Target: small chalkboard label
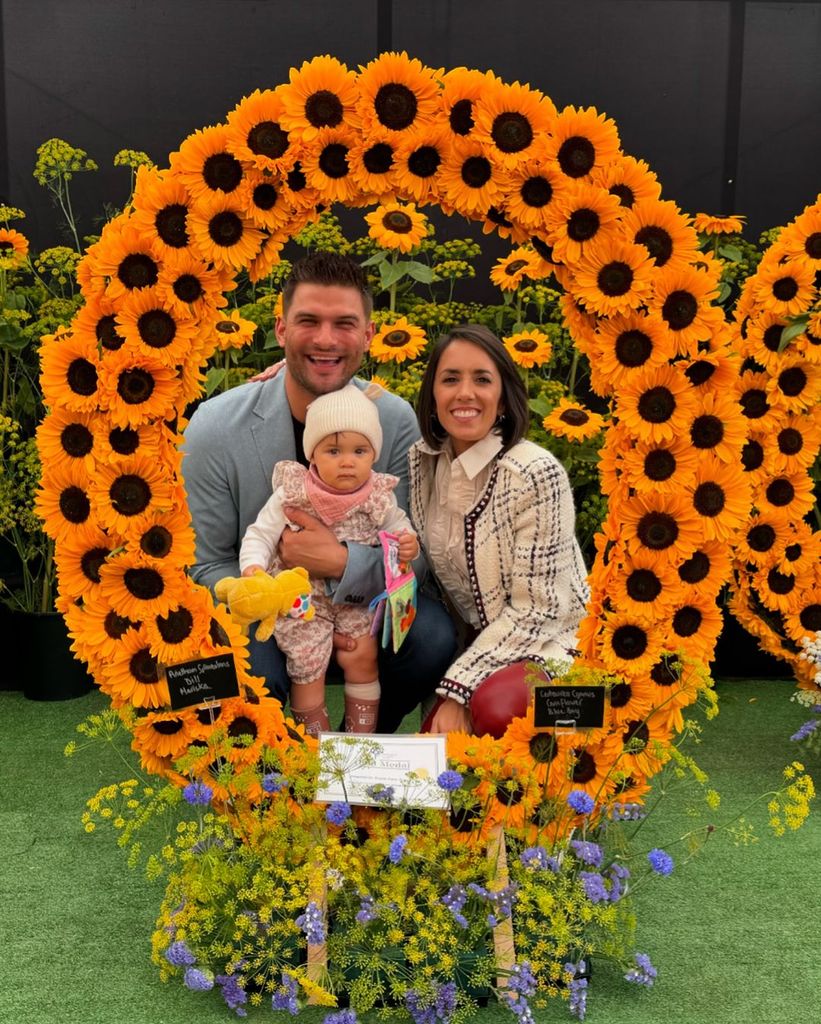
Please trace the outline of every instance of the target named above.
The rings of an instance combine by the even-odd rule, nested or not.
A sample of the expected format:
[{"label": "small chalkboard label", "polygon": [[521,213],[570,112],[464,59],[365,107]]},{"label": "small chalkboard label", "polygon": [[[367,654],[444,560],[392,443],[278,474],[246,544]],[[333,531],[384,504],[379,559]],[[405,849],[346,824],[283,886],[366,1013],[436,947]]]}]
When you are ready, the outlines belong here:
[{"label": "small chalkboard label", "polygon": [[538,728],[584,729],[602,727],[604,719],[605,687],[601,686],[536,686],[534,690],[534,725]]},{"label": "small chalkboard label", "polygon": [[222,654],[172,665],[166,667],[166,675],[169,689],[171,708],[175,710],[240,695],[233,654]]}]

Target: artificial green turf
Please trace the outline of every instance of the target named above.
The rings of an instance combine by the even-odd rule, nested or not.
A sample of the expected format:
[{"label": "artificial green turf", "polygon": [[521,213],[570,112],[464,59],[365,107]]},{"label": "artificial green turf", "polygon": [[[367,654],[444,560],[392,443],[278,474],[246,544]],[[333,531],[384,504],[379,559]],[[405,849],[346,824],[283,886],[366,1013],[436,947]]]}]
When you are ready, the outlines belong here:
[{"label": "artificial green turf", "polygon": [[[149,959],[150,936],[161,893],[128,868],[109,834],[84,834],[79,820],[86,799],[102,785],[127,776],[127,771],[112,750],[95,747],[68,760],[61,753],[79,720],[105,705],[99,693],[60,703],[32,703],[16,692],[0,692],[0,1022],[11,1024],[178,1024],[223,1022],[233,1018],[216,993],[190,993],[177,982],[162,985]],[[626,984],[613,967],[595,964],[586,1018],[592,1024],[709,1024],[752,1021],[757,1024],[811,1020],[817,1013],[821,969],[818,951],[818,868],[821,840],[817,809],[802,830],[778,840],[767,832],[765,808],[761,804],[747,815],[756,825],[760,841],[743,849],[716,837],[699,857],[637,892],[638,948],[649,953],[660,974],[652,992]],[[780,771],[798,752],[788,738],[807,715],[788,699],[793,687],[785,681],[720,682],[721,715],[705,727],[701,746],[691,751],[722,795],[719,822],[741,811],[752,798],[781,784]],[[664,813],[648,821],[646,844],[665,846],[693,826],[686,807],[693,801],[673,792],[663,801]],[[496,1005],[480,1011],[477,1024],[514,1019]],[[547,1022],[569,1020],[565,1004],[558,1002],[536,1017]],[[320,1021],[324,1011],[304,1011],[310,1024]],[[251,1011],[251,1019],[273,1019],[269,1010]],[[821,786],[818,763],[809,766]]]}]

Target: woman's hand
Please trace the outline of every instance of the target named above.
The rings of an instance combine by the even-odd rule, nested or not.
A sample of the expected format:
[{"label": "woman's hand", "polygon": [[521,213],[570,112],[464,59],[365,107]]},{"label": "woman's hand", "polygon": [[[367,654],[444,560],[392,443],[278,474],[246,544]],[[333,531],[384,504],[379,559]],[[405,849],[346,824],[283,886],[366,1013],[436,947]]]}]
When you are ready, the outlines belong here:
[{"label": "woman's hand", "polygon": [[469,709],[465,706],[450,698],[446,698],[435,713],[428,730],[431,733],[470,732],[472,727]]}]

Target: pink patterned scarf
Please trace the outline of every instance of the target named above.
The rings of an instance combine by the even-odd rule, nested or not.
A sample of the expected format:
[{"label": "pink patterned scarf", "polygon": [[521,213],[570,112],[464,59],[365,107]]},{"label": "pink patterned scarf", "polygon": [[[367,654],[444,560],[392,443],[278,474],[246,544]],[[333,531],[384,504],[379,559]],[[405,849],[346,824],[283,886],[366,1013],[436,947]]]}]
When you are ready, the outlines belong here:
[{"label": "pink patterned scarf", "polygon": [[316,472],[315,467],[312,463],[305,477],[305,490],[309,501],[320,520],[329,526],[341,520],[354,508],[364,503],[370,495],[373,488],[373,474],[371,473],[365,483],[355,490],[348,492],[339,491],[325,484]]}]

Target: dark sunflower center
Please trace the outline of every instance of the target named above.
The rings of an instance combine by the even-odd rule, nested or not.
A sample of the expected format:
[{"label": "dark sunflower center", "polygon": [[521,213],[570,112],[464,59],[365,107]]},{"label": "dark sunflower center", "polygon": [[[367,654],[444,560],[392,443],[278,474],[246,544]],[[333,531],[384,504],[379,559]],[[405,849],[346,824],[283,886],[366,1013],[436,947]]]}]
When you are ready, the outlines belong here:
[{"label": "dark sunflower center", "polygon": [[236,321],[230,320],[224,320],[217,323],[215,330],[216,329],[219,333],[230,334],[239,332],[240,326]]},{"label": "dark sunflower center", "polygon": [[742,410],[743,415],[750,419],[757,419],[763,417],[768,411],[770,407],[767,398],[766,391],[758,388],[750,388],[741,395],[739,400]]},{"label": "dark sunflower center", "polygon": [[511,111],[498,114],[494,120],[491,130],[491,136],[496,146],[504,153],[515,153],[524,150],[532,143],[534,135],[532,126],[526,116],[519,112]]},{"label": "dark sunflower center", "polygon": [[691,364],[684,372],[690,382],[694,386],[699,386],[709,380],[715,372],[716,368],[714,364],[706,361],[699,361]]},{"label": "dark sunflower center", "polygon": [[530,353],[535,351],[539,348],[537,342],[529,338],[521,339],[514,344],[513,348],[522,353]]},{"label": "dark sunflower center", "polygon": [[173,288],[174,293],[179,300],[189,304],[194,302],[201,298],[204,294],[204,290],[200,281],[194,274],[183,274],[174,281]]},{"label": "dark sunflower center", "polygon": [[383,339],[383,344],[389,347],[401,348],[411,340],[411,335],[407,331],[400,329],[389,332]]},{"label": "dark sunflower center", "polygon": [[417,98],[410,88],[400,83],[389,83],[380,87],[374,101],[374,107],[379,121],[387,128],[397,131],[403,130],[412,124],[417,114],[418,106]]},{"label": "dark sunflower center", "polygon": [[641,543],[652,550],[662,550],[674,544],[679,534],[679,527],[673,516],[663,512],[651,511],[642,516],[638,523],[637,534]]},{"label": "dark sunflower center", "polygon": [[148,401],[154,391],[155,383],[153,376],[143,368],[134,368],[122,372],[119,376],[117,390],[119,395],[126,404],[133,405],[140,404]]},{"label": "dark sunflower center", "polygon": [[231,722],[228,728],[228,735],[235,739],[241,736],[249,736],[255,739],[257,735],[258,731],[256,724],[253,720],[245,716],[239,716]]},{"label": "dark sunflower center", "polygon": [[799,619],[803,628],[810,633],[818,632],[821,628],[821,604],[815,603],[804,607],[799,614]]},{"label": "dark sunflower center", "polygon": [[319,90],[307,98],[304,107],[305,117],[314,128],[335,127],[340,124],[343,118],[344,110],[343,104],[337,95],[329,90]]},{"label": "dark sunflower center", "polygon": [[154,558],[162,558],[167,556],[173,548],[173,534],[166,528],[159,525],[154,525],[144,532],[140,539],[140,547],[143,552]]},{"label": "dark sunflower center", "polygon": [[799,430],[789,427],[781,430],[778,435],[777,441],[779,450],[782,454],[789,455],[794,455],[802,450],[804,443],[803,435]]},{"label": "dark sunflower center", "polygon": [[407,213],[398,210],[394,210],[385,214],[382,219],[383,226],[394,233],[401,234],[408,233],[413,230],[413,220]]},{"label": "dark sunflower center", "polygon": [[581,751],[574,751],[575,762],[573,766],[571,775],[574,782],[583,784],[591,781],[596,777],[597,767],[595,759],[586,749]]},{"label": "dark sunflower center", "polygon": [[441,156],[437,148],[433,146],[422,146],[411,153],[408,159],[408,170],[417,177],[426,178],[433,176],[439,168],[441,161]]},{"label": "dark sunflower center", "polygon": [[665,386],[658,386],[645,391],[640,397],[637,408],[640,415],[647,423],[664,423],[675,413],[676,403],[674,395]]},{"label": "dark sunflower center", "polygon": [[698,417],[692,422],[690,433],[692,442],[697,448],[704,449],[714,448],[723,440],[724,432],[724,425],[718,417],[707,414]]},{"label": "dark sunflower center", "polygon": [[676,667],[676,661],[672,656],[664,655],[653,667],[650,673],[650,677],[657,685],[664,686],[670,686],[677,682],[679,678],[679,671]]},{"label": "dark sunflower center", "polygon": [[385,174],[392,167],[394,160],[392,147],[385,143],[379,143],[366,150],[363,156],[363,163],[367,171],[372,174]]},{"label": "dark sunflower center", "polygon": [[498,801],[506,806],[515,806],[520,803],[524,796],[525,791],[521,785],[507,781],[497,783],[495,790],[495,794]]},{"label": "dark sunflower center", "polygon": [[620,296],[626,294],[631,288],[634,276],[632,268],[626,263],[622,261],[613,261],[600,268],[597,277],[597,284],[602,293],[608,296]]},{"label": "dark sunflower center", "polygon": [[777,352],[780,346],[781,336],[784,325],[780,323],[774,323],[763,332],[763,344],[770,352]]},{"label": "dark sunflower center", "polygon": [[790,504],[795,495],[795,490],[791,482],[787,479],[782,477],[776,479],[769,484],[766,490],[766,495],[769,502],[776,507],[784,507]]},{"label": "dark sunflower center", "polygon": [[348,156],[349,148],[342,143],[331,143],[323,148],[318,161],[319,167],[329,178],[336,179],[344,178],[349,172]]},{"label": "dark sunflower center", "polygon": [[528,265],[526,260],[517,259],[519,260],[512,260],[504,266],[504,273],[508,276],[514,276]]},{"label": "dark sunflower center", "polygon": [[795,576],[791,574],[785,574],[780,572],[776,569],[771,569],[768,574],[768,584],[771,591],[778,595],[785,595],[789,593],[794,589],[795,583]]},{"label": "dark sunflower center", "polygon": [[527,206],[535,208],[542,208],[547,205],[551,201],[553,194],[553,189],[551,184],[546,178],[539,176],[534,176],[525,180],[520,189],[520,194],[523,201]]},{"label": "dark sunflower center", "polygon": [[789,397],[795,397],[801,394],[806,387],[808,378],[805,372],[802,368],[796,366],[785,370],[778,376],[778,385],[783,394]]},{"label": "dark sunflower center", "polygon": [[117,276],[126,289],[135,289],[154,285],[158,279],[158,268],[156,263],[149,255],[142,253],[132,253],[125,257],[118,266]]},{"label": "dark sunflower center", "polygon": [[752,440],[748,440],[743,446],[741,454],[741,461],[745,472],[752,472],[759,468],[763,464],[765,455],[763,447],[758,441]]},{"label": "dark sunflower center", "polygon": [[693,635],[697,632],[701,625],[703,616],[699,609],[692,606],[684,606],[675,612],[672,623],[674,632],[681,637],[688,637]]},{"label": "dark sunflower center", "polygon": [[85,425],[78,423],[72,423],[63,428],[60,437],[61,446],[67,455],[74,458],[82,458],[92,450],[93,444],[93,436],[91,432]]},{"label": "dark sunflower center", "polygon": [[286,177],[286,181],[289,189],[295,193],[303,190],[307,185],[307,179],[299,163],[296,163]]},{"label": "dark sunflower center", "polygon": [[80,559],[80,567],[83,574],[87,579],[94,583],[100,583],[100,578],[99,570],[110,553],[108,549],[100,547],[95,547],[84,552]]},{"label": "dark sunflower center", "polygon": [[569,238],[576,242],[583,242],[588,240],[596,234],[600,226],[600,219],[598,213],[594,210],[586,208],[579,208],[570,215],[567,222],[567,233]]},{"label": "dark sunflower center", "polygon": [[789,301],[794,298],[800,288],[794,278],[790,277],[784,277],[774,282],[772,286],[772,291],[775,297],[780,301]]},{"label": "dark sunflower center", "polygon": [[662,585],[655,573],[648,569],[635,569],[628,575],[626,582],[626,589],[629,596],[635,601],[645,603],[654,601],[662,591]]},{"label": "dark sunflower center", "polygon": [[642,228],[635,234],[635,242],[644,245],[650,255],[654,259],[657,266],[664,266],[670,258],[673,252],[673,241],[669,233],[664,229],[658,226],[649,225]]},{"label": "dark sunflower center", "polygon": [[667,449],[659,448],[648,452],[644,460],[644,474],[651,480],[659,482],[669,479],[675,472],[677,464],[674,454]]},{"label": "dark sunflower center", "polygon": [[651,338],[643,332],[637,329],[631,329],[620,333],[616,339],[614,349],[617,360],[625,367],[633,368],[643,365],[652,354],[653,346]]},{"label": "dark sunflower center", "polygon": [[627,705],[632,696],[632,688],[628,682],[620,682],[613,685],[610,691],[610,703],[612,708],[621,708]]},{"label": "dark sunflower center", "polygon": [[234,211],[222,211],[211,218],[208,227],[209,235],[214,244],[223,247],[230,247],[236,245],[241,239],[243,235],[243,221]]},{"label": "dark sunflower center", "polygon": [[69,365],[66,375],[66,380],[71,391],[81,396],[91,396],[97,391],[97,371],[93,364],[84,358],[75,358]]},{"label": "dark sunflower center", "polygon": [[283,156],[289,146],[288,134],[277,123],[266,120],[258,123],[248,132],[247,141],[248,148],[254,153],[272,159],[277,159]]},{"label": "dark sunflower center", "polygon": [[59,508],[65,520],[76,525],[84,523],[89,518],[91,506],[89,498],[81,488],[76,486],[71,486],[66,488],[61,492],[59,500]]},{"label": "dark sunflower center", "polygon": [[549,763],[557,756],[558,749],[553,736],[546,733],[537,733],[532,736],[529,741],[529,747],[531,755],[536,762],[544,764]]},{"label": "dark sunflower center", "polygon": [[119,615],[112,610],[107,613],[104,622],[104,630],[107,636],[116,640],[120,639],[127,631],[135,625],[127,618]]},{"label": "dark sunflower center", "polygon": [[630,742],[633,752],[645,750],[650,738],[649,728],[644,721],[631,721],[626,727],[623,734],[623,742],[625,746]]},{"label": "dark sunflower center", "polygon": [[164,736],[169,736],[174,735],[182,730],[184,726],[183,722],[179,719],[172,719],[162,720],[153,722],[151,726],[154,731]]},{"label": "dark sunflower center", "polygon": [[589,415],[581,409],[571,408],[563,411],[559,417],[560,421],[574,427],[581,427],[589,421]]},{"label": "dark sunflower center", "polygon": [[114,480],[109,491],[110,500],[115,511],[124,516],[131,516],[143,512],[151,502],[151,490],[147,481],[136,474],[123,474]]},{"label": "dark sunflower center", "polygon": [[242,180],[243,172],[241,163],[230,153],[224,152],[210,155],[203,164],[202,176],[209,189],[229,193],[235,190]]},{"label": "dark sunflower center", "polygon": [[609,193],[615,196],[619,199],[620,205],[627,208],[631,208],[635,202],[635,196],[632,190],[626,184],[622,183],[613,186],[609,189]]},{"label": "dark sunflower center", "polygon": [[678,574],[683,583],[696,584],[709,576],[711,565],[709,557],[703,552],[697,551],[688,559],[678,567]]},{"label": "dark sunflower center", "polygon": [[209,631],[209,637],[212,643],[216,646],[226,646],[230,644],[230,638],[225,630],[218,620],[212,618],[210,622]]},{"label": "dark sunflower center", "polygon": [[449,114],[449,123],[452,131],[456,134],[462,136],[468,135],[474,126],[474,120],[472,114],[472,101],[469,99],[463,99],[456,102],[452,107]]},{"label": "dark sunflower center", "polygon": [[120,455],[129,455],[134,453],[138,449],[140,442],[139,433],[132,428],[121,428],[117,427],[112,429],[109,433],[109,443],[113,451]]},{"label": "dark sunflower center", "polygon": [[457,832],[464,833],[468,833],[474,830],[480,818],[480,811],[478,807],[469,806],[471,807],[459,808],[452,807],[450,813],[450,824]]},{"label": "dark sunflower center", "polygon": [[263,211],[269,211],[275,207],[278,197],[277,189],[271,183],[263,183],[256,186],[253,191],[253,202],[254,206]]},{"label": "dark sunflower center", "polygon": [[137,323],[140,336],[144,343],[152,348],[159,349],[167,347],[173,340],[176,334],[176,323],[173,317],[163,310],[159,309],[155,309],[144,312],[139,318]]},{"label": "dark sunflower center", "polygon": [[775,529],[769,524],[758,524],[750,529],[747,534],[747,541],[750,548],[755,551],[760,553],[764,553],[770,550],[774,544],[777,538]]},{"label": "dark sunflower center", "polygon": [[643,655],[647,648],[648,640],[646,631],[640,626],[627,624],[618,627],[614,630],[611,642],[612,647],[617,656],[625,660],[633,660]]},{"label": "dark sunflower center", "polygon": [[196,708],[195,715],[200,724],[205,725],[209,725],[213,721],[218,719],[221,714],[221,705],[218,703],[205,708]]},{"label": "dark sunflower center", "polygon": [[164,583],[161,574],[151,568],[129,568],[124,574],[123,581],[126,588],[134,597],[143,600],[152,600],[157,598],[164,592]]},{"label": "dark sunflower center", "polygon": [[166,245],[172,248],[184,248],[188,243],[189,239],[187,231],[187,219],[188,209],[184,204],[172,203],[157,212],[154,219],[155,227],[160,238]]},{"label": "dark sunflower center", "polygon": [[194,620],[192,613],[186,608],[182,607],[172,611],[166,616],[157,616],[156,623],[161,636],[166,643],[180,643],[189,637],[193,628]]},{"label": "dark sunflower center", "polygon": [[149,685],[159,683],[159,670],[157,660],[150,652],[149,648],[143,648],[135,653],[131,658],[129,664],[130,671],[134,679],[138,682],[144,685]]},{"label": "dark sunflower center", "polygon": [[786,559],[791,562],[797,561],[801,557],[803,550],[801,544],[796,543],[786,547],[784,554]]},{"label": "dark sunflower center", "polygon": [[471,156],[464,161],[461,168],[461,176],[463,181],[468,187],[477,188],[481,188],[491,179],[492,173],[492,168],[489,160],[481,156]]},{"label": "dark sunflower center", "polygon": [[124,339],[117,334],[116,327],[116,320],[114,315],[107,315],[100,318],[95,327],[95,335],[102,348],[111,351],[117,351],[124,343]]},{"label": "dark sunflower center", "polygon": [[698,310],[698,302],[691,293],[684,290],[675,290],[669,294],[662,307],[662,316],[672,330],[682,330],[689,326],[695,318]]},{"label": "dark sunflower center", "polygon": [[571,136],[560,147],[557,156],[558,162],[564,174],[572,178],[579,178],[589,173],[595,162],[595,148],[590,140],[583,136]]},{"label": "dark sunflower center", "polygon": [[693,496],[693,505],[702,516],[709,517],[715,517],[723,510],[726,500],[724,489],[714,481],[708,481],[699,485],[695,490]]}]

